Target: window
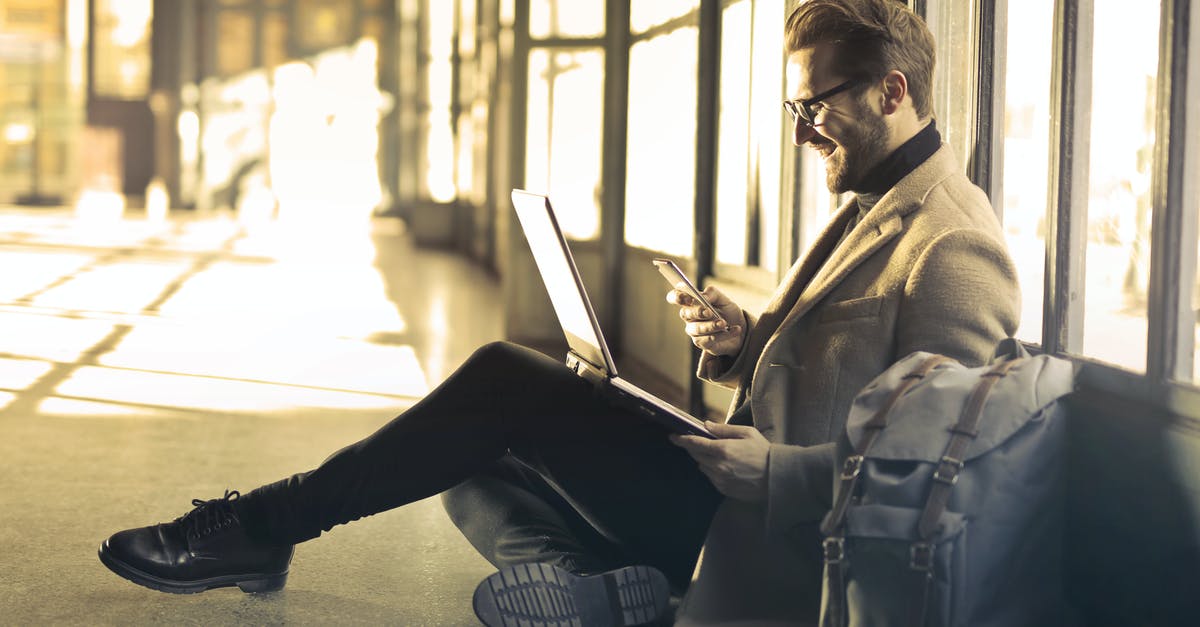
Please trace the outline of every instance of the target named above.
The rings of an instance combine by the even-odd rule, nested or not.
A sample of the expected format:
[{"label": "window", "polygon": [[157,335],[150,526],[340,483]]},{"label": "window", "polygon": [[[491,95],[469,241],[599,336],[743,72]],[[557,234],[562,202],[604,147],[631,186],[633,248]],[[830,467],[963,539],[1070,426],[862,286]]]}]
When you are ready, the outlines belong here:
[{"label": "window", "polygon": [[629,100],[626,167],[626,211],[625,238],[628,245],[650,249],[678,256],[692,256],[693,242],[696,155],[698,27],[685,26],[632,44],[630,51]]},{"label": "window", "polygon": [[95,4],[95,25],[93,90],[98,96],[131,100],[141,99],[148,95],[150,83],[150,29],[153,12],[151,0],[137,0],[122,2],[111,0],[97,0]]},{"label": "window", "polygon": [[1053,4],[1040,0],[1009,0],[1007,22],[1021,27],[1009,29],[1005,65],[1003,137],[1004,157],[1001,171],[1003,199],[992,199],[1000,207],[1009,250],[1017,268],[1022,294],[1022,312],[1017,337],[1027,342],[1040,343],[1042,339],[1043,286],[1045,281],[1046,221],[1048,207],[1051,145],[1050,128]]},{"label": "window", "polygon": [[934,115],[943,138],[953,149],[962,166],[969,167],[975,145],[976,95],[978,56],[975,43],[979,37],[976,15],[979,3],[975,0],[929,0],[926,6],[926,21],[936,40],[936,59],[933,90]]},{"label": "window", "polygon": [[643,33],[653,28],[664,24],[674,19],[688,15],[699,9],[699,0],[630,0],[630,17],[631,31],[635,33]]},{"label": "window", "polygon": [[1160,2],[1141,3],[1135,12],[1119,0],[1097,0],[1094,5],[1093,79],[1086,233],[1086,271],[1083,343],[1083,354],[1136,371],[1146,369],[1147,329],[1147,299],[1150,255],[1151,171],[1154,153]]},{"label": "window", "polygon": [[604,58],[602,50],[533,49],[529,59],[529,90],[526,131],[526,189],[547,192],[554,199],[556,212],[564,233],[572,239],[594,239],[599,236],[601,155],[603,120],[603,86]]},{"label": "window", "polygon": [[566,37],[577,38],[598,37],[602,35],[605,23],[605,0],[531,0],[529,5],[530,35],[536,39],[555,37]]},{"label": "window", "polygon": [[438,0],[424,0],[427,11],[427,88],[428,108],[423,119],[423,129],[426,134],[424,161],[424,184],[430,198],[437,202],[452,202],[457,196],[454,175],[454,139],[452,129],[451,110],[453,72],[451,59],[454,40],[454,4]]},{"label": "window", "polygon": [[782,150],[785,130],[780,103],[783,98],[783,22],[785,15],[782,0],[745,0],[727,6],[723,9],[720,84],[720,110],[717,160],[716,261],[720,264],[757,266],[773,272],[778,268]]}]

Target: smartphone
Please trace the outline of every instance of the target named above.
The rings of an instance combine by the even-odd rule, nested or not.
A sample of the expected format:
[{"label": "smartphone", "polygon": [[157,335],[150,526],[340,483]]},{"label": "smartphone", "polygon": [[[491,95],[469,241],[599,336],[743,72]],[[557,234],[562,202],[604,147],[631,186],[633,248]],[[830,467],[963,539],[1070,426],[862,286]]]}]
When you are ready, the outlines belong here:
[{"label": "smartphone", "polygon": [[666,281],[670,284],[672,288],[679,289],[679,282],[684,284],[683,290],[691,296],[697,303],[711,311],[716,320],[728,323],[672,260],[663,258],[654,258],[652,262]]}]

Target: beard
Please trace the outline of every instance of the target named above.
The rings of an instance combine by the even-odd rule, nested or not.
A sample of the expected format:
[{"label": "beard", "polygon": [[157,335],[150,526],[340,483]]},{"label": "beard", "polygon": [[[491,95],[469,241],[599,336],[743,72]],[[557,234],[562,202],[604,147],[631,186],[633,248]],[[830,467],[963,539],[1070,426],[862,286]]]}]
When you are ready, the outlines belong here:
[{"label": "beard", "polygon": [[826,158],[825,162],[827,186],[831,192],[838,194],[849,191],[854,188],[873,167],[883,160],[887,144],[888,130],[882,118],[874,115],[865,107],[861,107],[860,124],[849,131],[838,144],[828,140],[817,147]]}]

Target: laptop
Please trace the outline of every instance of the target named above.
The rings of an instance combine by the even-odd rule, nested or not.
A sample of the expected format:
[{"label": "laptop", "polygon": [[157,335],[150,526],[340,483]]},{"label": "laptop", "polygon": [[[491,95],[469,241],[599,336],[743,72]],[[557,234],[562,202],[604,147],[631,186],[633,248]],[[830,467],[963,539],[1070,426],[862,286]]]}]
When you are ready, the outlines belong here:
[{"label": "laptop", "polygon": [[637,412],[677,433],[714,437],[704,426],[702,421],[620,377],[595,315],[572,255],[547,197],[522,190],[512,190],[511,198],[519,220],[569,346],[566,364],[573,372],[596,385],[604,395],[617,404]]}]

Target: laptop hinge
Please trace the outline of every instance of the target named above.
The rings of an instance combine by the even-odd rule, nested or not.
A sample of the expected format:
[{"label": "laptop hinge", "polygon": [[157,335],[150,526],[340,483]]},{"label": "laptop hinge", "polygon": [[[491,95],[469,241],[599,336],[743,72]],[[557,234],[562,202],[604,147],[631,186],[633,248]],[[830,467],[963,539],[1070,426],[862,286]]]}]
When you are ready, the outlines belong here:
[{"label": "laptop hinge", "polygon": [[600,384],[607,380],[606,373],[580,357],[575,351],[569,351],[566,358],[566,364],[575,374],[596,385]]}]

